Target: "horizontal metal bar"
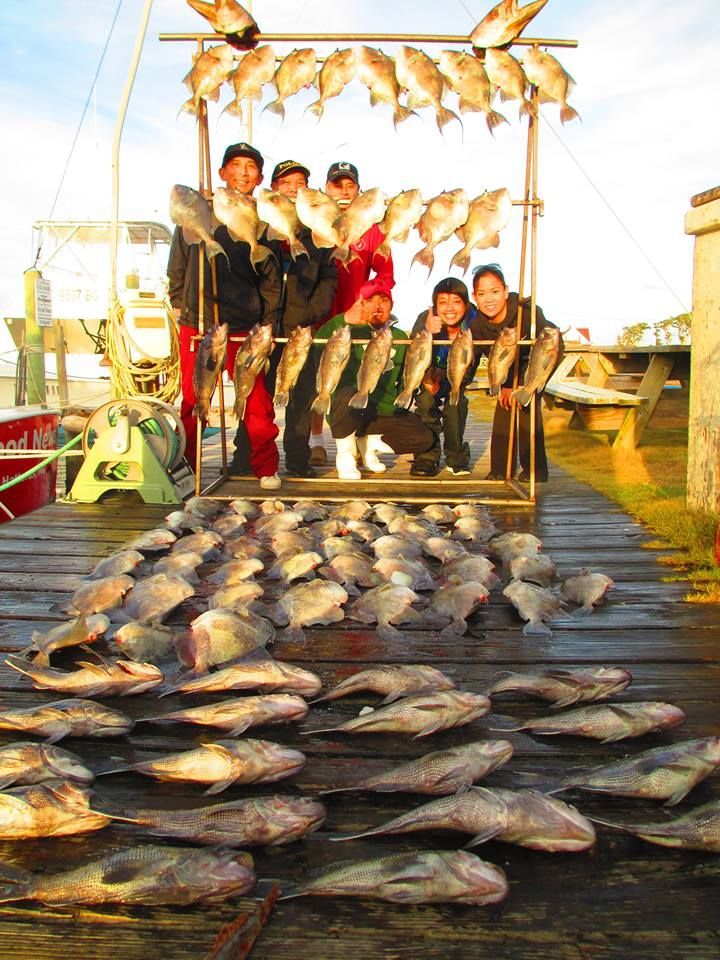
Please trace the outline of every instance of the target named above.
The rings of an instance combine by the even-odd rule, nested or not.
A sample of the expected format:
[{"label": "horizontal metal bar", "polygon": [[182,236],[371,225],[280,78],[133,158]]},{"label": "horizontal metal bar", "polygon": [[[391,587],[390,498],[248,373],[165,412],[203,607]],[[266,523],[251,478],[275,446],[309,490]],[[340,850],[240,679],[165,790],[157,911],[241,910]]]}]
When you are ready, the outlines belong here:
[{"label": "horizontal metal bar", "polygon": [[[371,33],[343,34],[296,34],[264,33],[258,36],[259,42],[353,42],[366,43],[397,42],[421,44],[441,43],[470,45],[470,36],[453,35],[375,34]],[[556,38],[539,38],[519,37],[513,41],[513,45],[574,48],[578,46],[579,41]],[[189,41],[193,42],[204,41],[224,41],[224,34],[208,33],[163,33],[158,36],[159,41]]]},{"label": "horizontal metal bar", "polygon": [[[409,338],[398,338],[393,340],[393,345],[408,345],[415,341]],[[366,345],[373,341],[369,339],[358,339],[352,339],[352,345]],[[228,337],[229,342],[244,342],[248,337],[236,335]],[[493,340],[472,340],[473,345],[491,345],[496,342]],[[434,339],[432,345],[451,345],[455,341]],[[273,338],[273,344],[283,344],[287,343],[289,338],[282,337]],[[313,345],[324,344],[328,342],[329,338],[315,338],[312,342]],[[530,346],[536,341],[530,340],[522,340],[517,342],[519,346]],[[191,338],[193,345],[204,338],[200,335],[197,335]]]}]

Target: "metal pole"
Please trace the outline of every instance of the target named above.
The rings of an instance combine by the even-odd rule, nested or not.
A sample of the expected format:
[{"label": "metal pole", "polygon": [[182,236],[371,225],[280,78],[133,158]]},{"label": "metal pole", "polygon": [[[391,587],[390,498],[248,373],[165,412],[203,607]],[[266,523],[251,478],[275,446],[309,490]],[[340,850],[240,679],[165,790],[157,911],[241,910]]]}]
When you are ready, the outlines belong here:
[{"label": "metal pole", "polygon": [[[538,205],[532,205],[531,257],[531,293],[530,316],[530,332],[531,338],[536,338],[536,295],[537,273],[538,219]],[[535,392],[531,399],[529,430],[530,452],[530,486],[529,493],[531,501],[535,499],[536,474],[536,448],[535,435],[536,419],[538,414],[537,405],[540,401]],[[539,144],[539,100],[537,88],[532,99],[535,106],[535,121],[533,125],[533,156],[532,199],[537,201],[538,179]]]},{"label": "metal pole", "polygon": [[153,0],[146,0],[129,71],[125,86],[115,129],[112,154],[112,211],[110,244],[111,266],[111,281],[109,302],[112,306],[117,300],[117,259],[119,204],[119,155],[122,132],[129,102],[143,46],[153,2]]},{"label": "metal pole", "polygon": [[[427,35],[376,33],[339,33],[317,34],[305,33],[295,34],[273,33],[259,34],[258,41],[264,43],[277,41],[298,42],[352,42],[365,43],[396,42],[420,44],[441,43],[470,45],[470,38],[466,35]],[[576,48],[579,41],[554,38],[539,38],[519,37],[512,41],[513,45]],[[159,35],[159,41],[192,41],[223,42],[225,38],[224,34],[208,33],[201,34],[191,33],[166,33]]]}]

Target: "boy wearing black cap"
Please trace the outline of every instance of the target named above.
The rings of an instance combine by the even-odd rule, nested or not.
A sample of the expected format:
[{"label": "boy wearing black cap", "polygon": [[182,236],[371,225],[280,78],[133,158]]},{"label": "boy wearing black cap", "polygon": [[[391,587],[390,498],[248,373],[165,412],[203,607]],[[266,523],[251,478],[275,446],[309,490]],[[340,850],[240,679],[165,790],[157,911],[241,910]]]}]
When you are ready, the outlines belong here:
[{"label": "boy wearing black cap", "polygon": [[[297,236],[307,250],[307,256],[291,257],[287,241],[266,241],[275,251],[279,261],[283,266],[284,281],[281,314],[281,335],[288,338],[298,326],[318,327],[328,315],[336,289],[337,275],[335,261],[331,259],[332,249],[316,247],[309,228],[302,226]],[[285,457],[285,472],[291,476],[310,477],[315,473],[309,463],[310,451],[311,405],[315,396],[315,368],[311,352],[290,394],[286,409],[283,442]],[[310,171],[302,164],[293,160],[286,160],[277,164],[273,171],[271,185],[272,189],[295,201],[299,188],[308,186]],[[273,357],[273,379],[282,351],[279,345]]]},{"label": "boy wearing black cap", "polygon": [[[444,440],[444,454],[448,471],[455,476],[470,474],[470,448],[464,437],[468,408],[468,402],[463,389],[457,405],[448,404],[450,386],[447,376],[447,362],[450,346],[435,343],[436,340],[454,340],[461,330],[471,326],[475,315],[466,285],[455,277],[446,277],[435,286],[432,296],[432,307],[419,315],[413,328],[412,335],[426,328],[433,336],[433,353],[431,365],[426,373],[415,401],[415,408],[418,415],[434,434],[434,444],[429,450],[416,456],[410,471],[414,476],[433,477],[440,471],[441,435]],[[466,372],[463,387],[472,381],[480,358],[480,351],[475,349],[473,361]]]},{"label": "boy wearing black cap", "polygon": [[[350,248],[353,254],[346,263],[339,263],[337,267],[337,286],[334,299],[325,319],[330,319],[345,312],[357,301],[361,287],[374,273],[374,278],[390,289],[395,285],[392,257],[380,255],[376,252],[386,238],[379,225],[374,225]],[[360,192],[359,173],[355,165],[347,161],[336,161],[329,167],[326,178],[325,193],[334,200],[342,209],[350,205]],[[313,437],[317,439],[311,450],[311,463],[321,464],[326,462],[325,450],[322,444],[322,417],[313,414]]]},{"label": "boy wearing black cap", "polygon": [[[214,324],[216,305],[219,323],[227,323],[230,335],[246,334],[258,322],[272,324],[276,333],[278,328],[282,289],[282,277],[276,257],[267,257],[255,267],[250,262],[248,243],[231,239],[226,225],[220,225],[213,235],[228,255],[215,260],[217,284],[214,292],[210,266],[205,259],[203,315],[205,327]],[[188,460],[194,464],[196,449],[196,419],[192,412],[195,401],[192,381],[196,354],[192,349],[192,338],[198,334],[199,321],[199,244],[186,244],[180,229],[176,228],[171,245],[168,264],[169,296],[179,321],[182,393],[181,418],[186,431]],[[253,472],[264,489],[276,489],[281,485],[278,475],[279,455],[275,439],[279,431],[274,421],[274,409],[261,372],[248,398],[244,416],[238,427],[234,443],[236,448],[230,467],[231,474]],[[262,179],[263,157],[252,145],[242,142],[227,146],[218,175],[228,187],[250,196]],[[226,367],[231,377],[240,341],[228,340]]]}]

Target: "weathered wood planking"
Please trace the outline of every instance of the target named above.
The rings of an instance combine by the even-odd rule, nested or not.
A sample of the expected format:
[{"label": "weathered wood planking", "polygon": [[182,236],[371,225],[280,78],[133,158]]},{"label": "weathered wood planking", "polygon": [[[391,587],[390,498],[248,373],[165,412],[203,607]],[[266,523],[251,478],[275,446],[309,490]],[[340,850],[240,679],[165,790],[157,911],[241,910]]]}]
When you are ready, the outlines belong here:
[{"label": "weathered wood planking", "polygon": [[[628,665],[635,682],[618,700],[668,699],[687,710],[687,723],[673,731],[615,744],[490,730],[498,718],[524,720],[550,711],[544,703],[511,695],[495,698],[492,714],[466,727],[417,741],[393,735],[300,734],[356,715],[361,706],[378,702],[371,694],[315,706],[302,727],[262,727],[248,733],[304,749],[309,761],[295,779],[264,787],[231,788],[217,800],[267,793],[319,792],[430,751],[484,737],[510,739],[516,752],[512,761],[487,779],[488,786],[523,787],[664,743],[718,732],[720,619],[716,608],[681,603],[687,585],[660,581],[672,571],[656,562],[663,551],[646,549],[647,533],[598,495],[557,472],[534,509],[493,507],[499,529],[537,532],[565,576],[586,564],[610,574],[618,585],[590,618],[556,620],[551,638],[524,638],[518,617],[499,595],[473,619],[466,637],[445,639],[436,632],[408,631],[406,640],[381,642],[373,629],[348,622],[333,628],[309,628],[305,645],[277,641],[273,654],[318,672],[326,688],[368,664],[428,662],[448,671],[462,689],[480,690],[495,671],[606,664]],[[253,949],[254,959],[323,960],[351,951],[360,960],[379,958],[541,960],[656,960],[660,956],[716,960],[720,947],[717,907],[720,879],[719,857],[663,849],[601,826],[595,850],[583,855],[551,855],[489,842],[474,851],[507,870],[511,895],[496,907],[401,907],[364,900],[307,898],[279,903]],[[16,652],[26,645],[33,629],[46,630],[65,617],[47,608],[66,599],[94,563],[170,512],[123,499],[100,505],[56,505],[0,529],[0,650]],[[120,956],[125,960],[198,960],[206,956],[219,928],[255,905],[247,897],[232,904],[179,909],[103,907],[50,910],[33,903],[0,905],[0,955],[26,960],[103,960]],[[470,839],[466,835],[440,832],[332,843],[327,835],[366,829],[425,801],[403,794],[341,793],[327,797],[328,821],[320,832],[289,847],[254,850],[258,875],[296,883],[313,865],[413,849],[455,849]],[[139,722],[129,737],[112,740],[69,739],[66,744],[96,768],[181,750],[223,736],[207,728]],[[0,845],[0,859],[34,869],[55,869],[115,846],[151,842],[128,827],[114,826],[91,836]],[[97,793],[124,806],[190,807],[208,803],[199,786],[158,783],[126,771],[97,779]],[[658,805],[576,792],[561,795],[589,814],[619,819],[664,818]],[[146,696],[106,701],[138,720],[224,696],[199,698]],[[0,696],[4,705],[25,706],[58,698],[38,690],[3,664],[0,668]],[[679,810],[720,797],[720,775],[701,783]],[[199,607],[193,599],[170,618],[180,629]],[[74,657],[65,653],[57,664],[68,666]],[[16,738],[0,731],[0,744]]]}]

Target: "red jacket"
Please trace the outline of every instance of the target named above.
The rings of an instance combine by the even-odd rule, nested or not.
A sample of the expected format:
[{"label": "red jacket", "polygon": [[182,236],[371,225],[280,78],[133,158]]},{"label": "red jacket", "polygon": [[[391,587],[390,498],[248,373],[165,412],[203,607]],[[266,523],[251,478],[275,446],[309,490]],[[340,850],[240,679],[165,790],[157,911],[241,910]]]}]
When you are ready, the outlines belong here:
[{"label": "red jacket", "polygon": [[377,255],[376,251],[386,237],[377,225],[373,225],[351,249],[358,255],[346,264],[337,260],[337,287],[331,308],[325,319],[329,319],[335,316],[346,312],[357,300],[360,288],[370,277],[371,272],[375,272],[376,277],[384,282],[391,288],[395,285],[392,256],[385,257]]}]

